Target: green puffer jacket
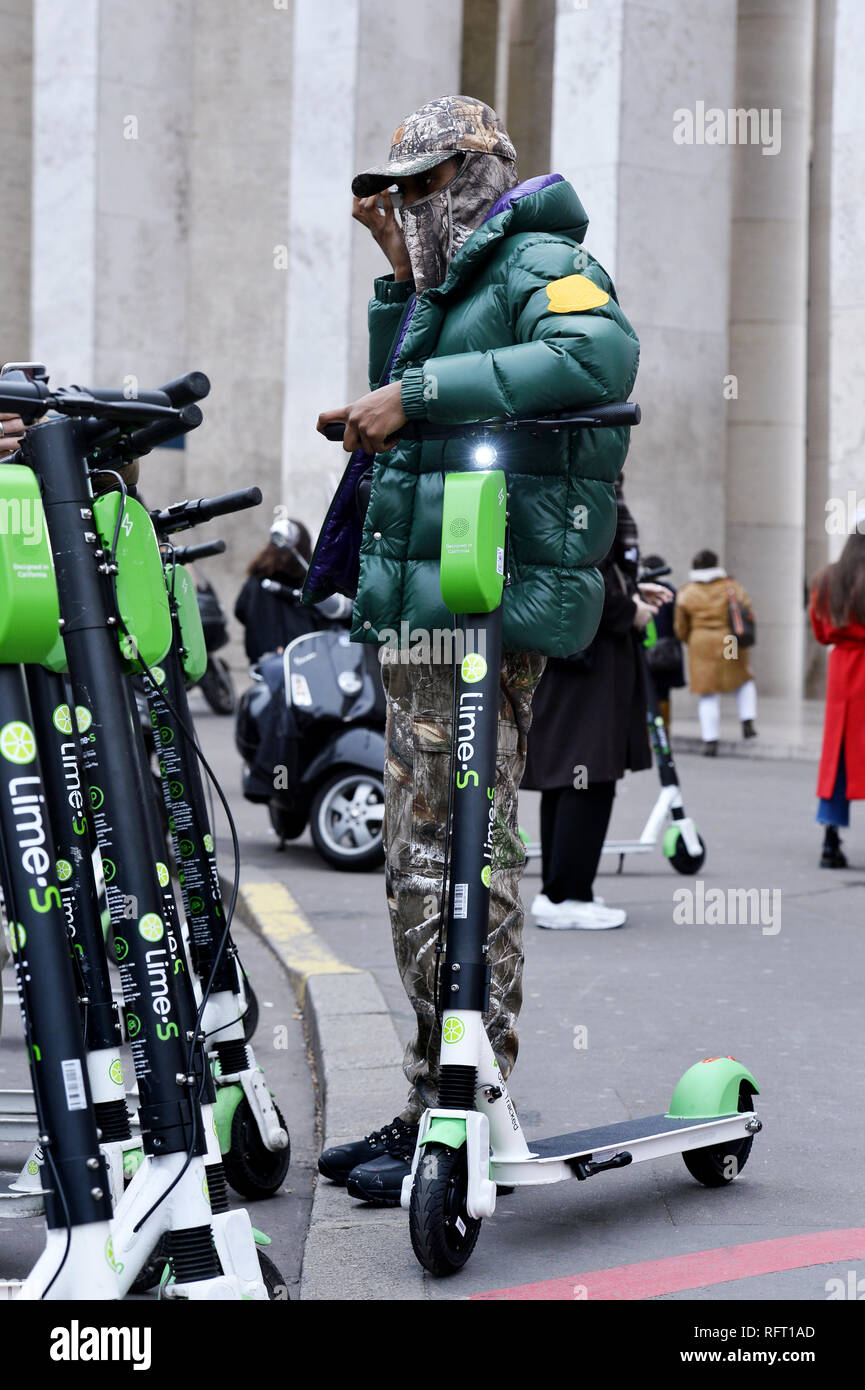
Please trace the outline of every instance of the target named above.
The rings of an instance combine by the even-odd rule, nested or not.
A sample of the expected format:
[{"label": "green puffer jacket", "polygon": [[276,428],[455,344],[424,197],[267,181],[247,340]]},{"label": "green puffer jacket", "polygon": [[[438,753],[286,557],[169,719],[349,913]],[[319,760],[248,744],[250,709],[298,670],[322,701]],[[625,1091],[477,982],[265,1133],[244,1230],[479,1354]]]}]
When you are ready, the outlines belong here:
[{"label": "green puffer jacket", "polygon": [[[543,413],[627,399],[635,381],[639,352],[638,338],[618,306],[612,282],[598,263],[579,248],[588,220],[572,185],[553,175],[518,186],[501,200],[510,203],[470,236],[453,260],[443,285],[420,294],[389,378],[402,381],[402,404],[408,418],[447,423]],[[535,650],[563,657],[590,644],[600,619],[605,584],[595,566],[607,554],[617,526],[614,484],[628,450],[629,430],[611,428],[503,436],[495,465],[507,472],[510,516],[509,584],[504,591],[503,650]],[[351,631],[353,640],[376,642],[385,631],[450,629],[453,621],[439,594],[439,559],[444,471],[472,465],[467,440],[407,442],[377,456],[361,546],[360,575]],[[413,286],[387,277],[377,280],[369,311],[371,387],[379,384],[401,327]]]}]

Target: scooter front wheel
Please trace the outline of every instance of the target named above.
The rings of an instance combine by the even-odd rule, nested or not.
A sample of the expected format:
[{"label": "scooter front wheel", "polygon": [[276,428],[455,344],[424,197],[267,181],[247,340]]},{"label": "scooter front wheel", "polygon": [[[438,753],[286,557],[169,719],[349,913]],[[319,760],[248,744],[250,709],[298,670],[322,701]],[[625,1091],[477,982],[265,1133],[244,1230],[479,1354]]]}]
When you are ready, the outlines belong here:
[{"label": "scooter front wheel", "polygon": [[698,835],[701,852],[697,855],[692,855],[688,852],[684,838],[680,832],[673,853],[669,856],[671,865],[679,873],[689,875],[697,873],[703,865],[706,855],[706,847],[702,837]]},{"label": "scooter front wheel", "polygon": [[409,1214],[409,1226],[413,1250],[420,1263],[435,1276],[445,1276],[454,1273],[465,1265],[476,1245],[482,1222],[469,1216],[466,1207],[468,1182],[466,1148],[452,1149],[439,1143],[425,1146],[415,1174]]},{"label": "scooter front wheel", "polygon": [[[272,1151],[265,1146],[246,1096],[238,1104],[232,1120],[229,1151],[223,1155],[223,1165],[227,1181],[234,1191],[249,1199],[262,1199],[274,1195],[283,1184],[290,1165],[290,1143],[285,1149]],[[284,1119],[277,1105],[276,1112],[282,1127],[286,1128]]]}]

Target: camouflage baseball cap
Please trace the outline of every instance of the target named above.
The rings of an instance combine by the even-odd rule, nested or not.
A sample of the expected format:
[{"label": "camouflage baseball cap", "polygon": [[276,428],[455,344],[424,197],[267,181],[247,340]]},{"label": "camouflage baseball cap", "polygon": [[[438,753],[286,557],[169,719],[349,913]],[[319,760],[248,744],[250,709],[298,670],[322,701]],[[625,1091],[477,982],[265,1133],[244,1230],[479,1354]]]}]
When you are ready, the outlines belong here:
[{"label": "camouflage baseball cap", "polygon": [[431,101],[404,119],[394,133],[388,162],[359,173],[352,182],[352,192],[358,197],[367,197],[389,187],[396,179],[422,173],[462,151],[474,151],[516,161],[516,152],[504,128],[493,110],[480,100],[465,96],[447,96]]}]

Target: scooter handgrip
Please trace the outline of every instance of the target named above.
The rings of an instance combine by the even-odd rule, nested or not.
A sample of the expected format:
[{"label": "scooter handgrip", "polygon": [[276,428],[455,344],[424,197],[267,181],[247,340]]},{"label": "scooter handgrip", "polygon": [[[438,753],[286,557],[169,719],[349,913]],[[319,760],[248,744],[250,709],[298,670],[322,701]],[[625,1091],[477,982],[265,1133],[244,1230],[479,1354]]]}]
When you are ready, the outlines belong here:
[{"label": "scooter handgrip", "polygon": [[325,437],[330,441],[337,442],[341,442],[344,436],[345,428],[345,423],[341,421],[335,421],[326,425],[323,432]]},{"label": "scooter handgrip", "polygon": [[206,398],[209,394],[211,387],[210,379],[203,372],[195,371],[186,374],[163,385],[159,388],[160,392],[167,396],[173,406],[178,407]]},{"label": "scooter handgrip", "polygon": [[226,515],[259,505],[262,501],[262,491],[256,486],[221,495],[210,499],[203,499],[191,505],[197,509],[196,522],[210,520],[218,516]]},{"label": "scooter handgrip", "polygon": [[173,558],[176,563],[183,564],[192,563],[200,559],[224,553],[226,549],[225,540],[217,539],[196,545],[176,548],[173,553]]},{"label": "scooter handgrip", "polygon": [[133,458],[143,456],[154,448],[191,431],[202,423],[203,415],[200,407],[194,404],[187,404],[167,419],[158,420],[137,430],[126,438],[123,447],[124,454]]}]

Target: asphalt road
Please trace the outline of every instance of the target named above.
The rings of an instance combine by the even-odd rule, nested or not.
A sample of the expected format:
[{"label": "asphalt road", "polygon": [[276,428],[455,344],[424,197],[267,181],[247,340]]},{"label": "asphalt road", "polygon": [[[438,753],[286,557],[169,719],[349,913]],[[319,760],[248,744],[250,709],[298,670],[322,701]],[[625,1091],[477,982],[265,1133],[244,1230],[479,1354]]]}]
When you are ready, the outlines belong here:
[{"label": "asphalt road", "polygon": [[[678,763],[686,802],[709,848],[701,874],[704,906],[710,889],[722,889],[726,913],[731,888],[763,890],[761,921],[687,922],[682,890],[699,891],[697,883],[674,873],[660,853],[628,861],[618,877],[615,859],[603,860],[596,891],[629,912],[628,924],[618,932],[543,932],[527,922],[521,1053],[510,1087],[527,1135],[553,1134],[664,1110],[680,1073],[703,1057],[733,1054],[753,1071],[762,1089],[758,1108],[765,1125],[741,1180],[718,1192],[698,1187],[677,1156],[590,1182],[529,1190],[501,1203],[461,1279],[433,1283],[424,1296],[448,1298],[712,1248],[861,1226],[863,1205],[861,1083],[859,1077],[865,956],[861,944],[865,898],[865,823],[846,838],[852,868],[838,873],[818,869],[820,833],[813,823],[815,766],[806,762],[707,759],[683,754]],[[306,836],[279,853],[264,810],[243,804],[229,722],[206,715],[198,722],[205,749],[222,775],[237,814],[245,866],[255,875],[281,877],[333,952],[376,976],[402,1038],[409,1035],[413,1018],[394,968],[381,874],[342,874],[324,865]],[[850,1260],[754,1277],[666,1297],[825,1299],[830,1278],[848,1279]],[[638,833],[658,790],[651,771],[621,783],[610,834],[628,838]],[[532,835],[537,829],[539,796],[526,792],[521,801],[521,823]],[[539,865],[528,864],[523,897],[528,902],[539,887]],[[387,1122],[391,1114],[369,1114],[369,1129]],[[402,1091],[396,1090],[392,1114],[402,1106]]]}]

